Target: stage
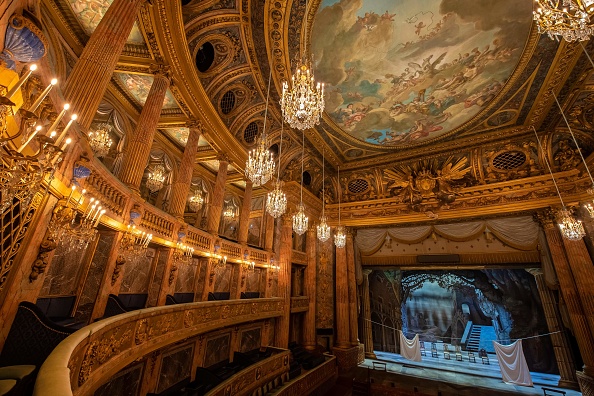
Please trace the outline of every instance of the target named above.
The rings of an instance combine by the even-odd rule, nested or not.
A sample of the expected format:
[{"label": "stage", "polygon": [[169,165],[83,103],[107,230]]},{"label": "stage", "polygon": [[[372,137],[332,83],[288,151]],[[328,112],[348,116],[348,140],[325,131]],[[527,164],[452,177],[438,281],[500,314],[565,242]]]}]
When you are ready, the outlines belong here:
[{"label": "stage", "polygon": [[[473,396],[500,394],[543,395],[542,387],[564,390],[567,396],[574,396],[581,395],[580,392],[562,388],[558,388],[557,384],[559,380],[559,375],[530,372],[535,387],[532,388],[507,384],[502,381],[497,359],[494,354],[489,354],[489,365],[482,364],[480,358],[476,357],[476,363],[469,362],[465,351],[463,362],[456,361],[454,356],[449,360],[443,359],[443,352],[439,353],[439,358],[434,358],[430,356],[422,356],[423,362],[410,361],[403,358],[398,354],[376,351],[377,359],[367,359],[359,366],[372,368],[374,362],[386,363],[386,369],[388,373],[409,378],[391,379],[400,385],[418,388],[421,393],[424,385],[429,385],[421,379],[432,381],[431,389],[435,395],[435,382],[439,383],[438,391],[443,395],[475,395]],[[377,370],[371,375],[376,376],[381,374]],[[382,376],[384,383],[388,380]]]}]

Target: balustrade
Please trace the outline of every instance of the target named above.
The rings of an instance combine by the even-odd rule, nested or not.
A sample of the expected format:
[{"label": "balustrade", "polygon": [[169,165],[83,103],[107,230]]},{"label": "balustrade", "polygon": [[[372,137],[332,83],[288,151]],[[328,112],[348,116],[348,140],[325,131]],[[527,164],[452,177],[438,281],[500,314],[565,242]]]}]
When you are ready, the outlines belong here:
[{"label": "balustrade", "polygon": [[97,160],[93,159],[94,160],[78,163],[91,170],[90,176],[82,180],[81,184],[91,195],[97,199],[114,214],[122,218],[124,217],[124,212],[128,205],[130,193],[127,188],[116,179],[104,166],[99,164]]},{"label": "balustrade", "polygon": [[206,396],[222,396],[245,395],[251,395],[255,390],[279,377],[284,381],[288,379],[290,350],[283,350],[281,352],[250,366],[229,378],[207,393]]},{"label": "balustrade", "polygon": [[205,251],[206,252],[210,252],[213,245],[214,237],[206,232],[191,226],[188,227],[185,243],[193,247],[197,250]]},{"label": "balustrade", "polygon": [[[215,330],[247,322],[277,317],[283,314],[284,302],[279,297],[266,299],[203,302],[150,308],[131,312],[100,321],[85,327],[70,336],[56,347],[40,369],[35,386],[34,396],[59,395],[63,396],[92,394],[100,386],[133,361],[155,350],[182,340]],[[267,374],[260,369],[261,376]]]},{"label": "balustrade", "polygon": [[307,296],[301,296],[297,297],[291,297],[291,313],[304,312],[308,310],[309,308],[309,297]]},{"label": "balustrade", "polygon": [[327,384],[332,380],[337,378],[338,374],[336,356],[331,356],[323,363],[317,367],[304,373],[278,390],[275,396],[300,396],[310,394],[322,385]]},{"label": "balustrade", "polygon": [[175,225],[175,221],[174,218],[168,219],[170,216],[164,213],[159,213],[154,207],[146,205],[140,224],[142,228],[155,234],[167,238],[172,238],[174,237],[173,233]]},{"label": "balustrade", "polygon": [[242,253],[242,248],[240,244],[235,243],[227,241],[223,241],[222,243],[221,250],[221,255],[226,256],[230,259],[241,259],[243,258]]}]

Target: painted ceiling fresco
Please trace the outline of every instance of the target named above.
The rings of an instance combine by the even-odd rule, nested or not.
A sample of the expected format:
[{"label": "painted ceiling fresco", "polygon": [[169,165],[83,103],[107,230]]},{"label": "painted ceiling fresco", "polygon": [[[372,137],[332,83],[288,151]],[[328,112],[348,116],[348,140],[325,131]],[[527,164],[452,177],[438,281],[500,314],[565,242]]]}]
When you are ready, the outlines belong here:
[{"label": "painted ceiling fresco", "polygon": [[322,0],[312,30],[312,48],[316,80],[326,82],[326,112],[339,127],[352,136],[367,143],[384,146],[411,145],[441,136],[465,123],[478,113],[498,94],[517,65],[530,32],[531,22],[531,4],[509,0],[494,2],[469,0]]},{"label": "painted ceiling fresco", "polygon": [[[90,35],[95,29],[111,4],[114,0],[68,0],[70,5],[78,20],[87,34]],[[140,44],[144,42],[143,37],[136,22],[135,22],[131,33],[128,39],[128,43]]]},{"label": "painted ceiling fresco", "polygon": [[[153,80],[152,76],[132,74],[122,73],[113,73],[123,86],[131,95],[134,99],[142,105],[145,103],[151,87]],[[168,90],[164,100],[163,108],[166,109],[179,108],[170,90]]]},{"label": "painted ceiling fresco", "polygon": [[[179,144],[184,147],[187,142],[189,133],[189,129],[184,127],[180,127],[176,128],[167,128],[163,130],[167,135]],[[203,136],[200,136],[198,146],[209,146],[208,142],[205,140]]]}]

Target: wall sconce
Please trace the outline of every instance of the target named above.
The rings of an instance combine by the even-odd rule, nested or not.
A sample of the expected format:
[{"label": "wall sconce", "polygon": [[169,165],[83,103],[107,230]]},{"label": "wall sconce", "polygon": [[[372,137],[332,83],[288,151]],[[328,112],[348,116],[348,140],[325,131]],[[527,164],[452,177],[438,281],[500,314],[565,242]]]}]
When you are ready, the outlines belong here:
[{"label": "wall sconce", "polygon": [[132,262],[138,259],[143,251],[145,252],[154,235],[138,230],[134,224],[129,224],[120,242],[120,252],[126,261]]}]

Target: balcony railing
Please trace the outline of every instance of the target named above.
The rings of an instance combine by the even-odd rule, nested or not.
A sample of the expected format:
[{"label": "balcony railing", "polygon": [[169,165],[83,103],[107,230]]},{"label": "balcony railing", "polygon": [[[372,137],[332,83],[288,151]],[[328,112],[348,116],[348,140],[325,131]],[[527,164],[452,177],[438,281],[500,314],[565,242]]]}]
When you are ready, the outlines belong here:
[{"label": "balcony railing", "polygon": [[336,356],[332,356],[319,366],[306,372],[292,381],[283,386],[275,395],[278,396],[301,396],[310,394],[322,385],[338,376]]},{"label": "balcony railing", "polygon": [[85,327],[70,336],[56,347],[40,369],[35,386],[34,395],[39,396],[59,395],[63,396],[92,394],[100,386],[133,361],[153,351],[182,340],[222,328],[252,321],[281,316],[283,312],[284,301],[278,297],[266,299],[203,302],[150,308],[131,312],[106,319]]},{"label": "balcony railing", "polygon": [[277,378],[281,377],[283,381],[287,380],[289,369],[289,359],[290,351],[285,350],[250,366],[229,378],[207,393],[206,396],[221,396],[244,395],[251,395],[253,391],[270,382]]},{"label": "balcony railing", "polygon": [[291,297],[291,313],[304,312],[308,310],[309,308],[309,297],[307,296],[301,296],[297,297]]}]

